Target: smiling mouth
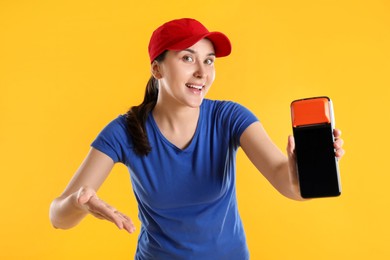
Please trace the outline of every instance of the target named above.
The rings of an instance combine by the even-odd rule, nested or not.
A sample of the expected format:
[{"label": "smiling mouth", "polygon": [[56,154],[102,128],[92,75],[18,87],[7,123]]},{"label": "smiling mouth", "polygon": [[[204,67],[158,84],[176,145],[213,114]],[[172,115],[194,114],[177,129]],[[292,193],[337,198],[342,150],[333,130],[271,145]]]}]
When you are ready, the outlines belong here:
[{"label": "smiling mouth", "polygon": [[199,91],[203,89],[204,85],[200,85],[186,84],[187,87],[193,89],[199,90]]}]

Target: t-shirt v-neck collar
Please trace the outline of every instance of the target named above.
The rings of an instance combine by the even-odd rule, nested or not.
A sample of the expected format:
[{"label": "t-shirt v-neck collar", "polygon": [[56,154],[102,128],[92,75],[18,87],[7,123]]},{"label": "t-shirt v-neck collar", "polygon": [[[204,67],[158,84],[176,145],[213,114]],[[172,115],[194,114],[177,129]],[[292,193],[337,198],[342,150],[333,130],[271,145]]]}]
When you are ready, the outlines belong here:
[{"label": "t-shirt v-neck collar", "polygon": [[163,135],[158,126],[156,121],[155,120],[152,112],[150,112],[148,119],[151,123],[153,129],[161,139],[162,140],[169,146],[177,152],[186,153],[192,152],[193,151],[198,138],[201,127],[201,124],[203,120],[203,115],[202,117],[203,111],[202,106],[200,106],[199,116],[195,132],[192,138],[189,143],[186,147],[182,149],[178,147],[170,141]]}]

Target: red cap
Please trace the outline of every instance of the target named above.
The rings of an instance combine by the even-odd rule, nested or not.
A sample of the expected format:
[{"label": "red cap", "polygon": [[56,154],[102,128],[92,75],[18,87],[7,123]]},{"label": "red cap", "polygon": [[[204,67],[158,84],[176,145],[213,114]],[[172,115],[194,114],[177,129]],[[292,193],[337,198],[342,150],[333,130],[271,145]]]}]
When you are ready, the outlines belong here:
[{"label": "red cap", "polygon": [[227,36],[219,32],[209,32],[206,27],[196,20],[189,18],[183,18],[170,21],[165,23],[155,30],[152,35],[148,46],[150,60],[151,62],[166,50],[174,50],[179,51],[187,48],[193,45],[201,39],[206,38],[210,40],[214,47],[216,57],[221,57],[228,56],[231,52],[231,44]]}]

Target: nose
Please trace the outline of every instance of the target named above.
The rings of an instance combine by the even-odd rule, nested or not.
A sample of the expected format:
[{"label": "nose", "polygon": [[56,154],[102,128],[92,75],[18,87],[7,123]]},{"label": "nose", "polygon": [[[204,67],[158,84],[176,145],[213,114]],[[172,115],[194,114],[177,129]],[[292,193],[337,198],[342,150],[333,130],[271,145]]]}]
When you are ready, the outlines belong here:
[{"label": "nose", "polygon": [[194,77],[199,78],[204,78],[206,75],[206,70],[203,63],[201,62],[197,62],[196,68],[194,73]]}]

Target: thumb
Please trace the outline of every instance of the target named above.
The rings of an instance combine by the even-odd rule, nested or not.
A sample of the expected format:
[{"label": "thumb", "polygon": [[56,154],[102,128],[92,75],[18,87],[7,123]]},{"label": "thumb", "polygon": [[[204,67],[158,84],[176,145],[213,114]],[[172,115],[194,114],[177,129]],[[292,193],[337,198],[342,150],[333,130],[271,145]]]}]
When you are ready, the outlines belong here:
[{"label": "thumb", "polygon": [[295,148],[295,141],[293,136],[291,135],[289,135],[288,138],[287,151],[288,156],[290,157],[294,156]]},{"label": "thumb", "polygon": [[96,192],[92,189],[87,187],[81,187],[78,192],[77,197],[77,201],[79,205],[83,205],[87,203],[92,197],[96,196]]}]

